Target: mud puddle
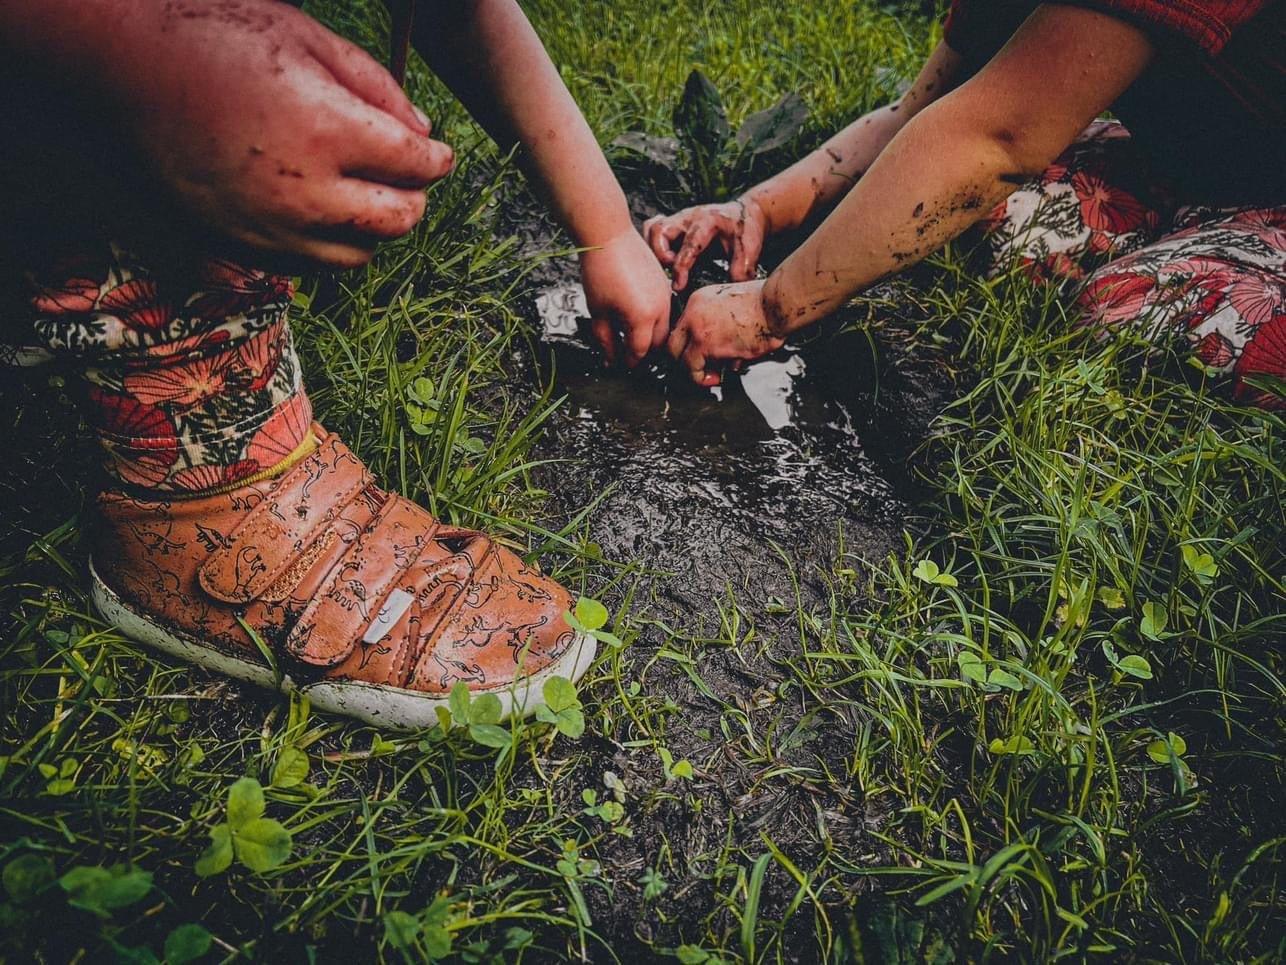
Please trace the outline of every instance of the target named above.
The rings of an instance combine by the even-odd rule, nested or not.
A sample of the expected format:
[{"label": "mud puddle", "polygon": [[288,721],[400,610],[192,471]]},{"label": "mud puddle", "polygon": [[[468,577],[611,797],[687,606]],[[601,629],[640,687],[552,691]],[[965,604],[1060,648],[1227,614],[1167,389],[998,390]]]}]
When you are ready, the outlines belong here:
[{"label": "mud puddle", "polygon": [[553,486],[569,506],[602,497],[590,528],[608,559],[636,562],[673,574],[665,583],[666,595],[694,611],[732,590],[748,593],[750,604],[793,595],[791,571],[811,586],[842,550],[875,561],[894,547],[911,513],[909,475],[904,461],[941,401],[936,386],[907,384],[879,355],[867,335],[837,320],[737,374],[727,372],[722,387],[702,390],[667,359],[646,362],[633,372],[606,369],[587,341],[585,297],[569,262],[565,274],[535,291],[530,309],[542,332],[540,363],[568,402],[546,436],[546,456],[567,458],[577,469]]}]

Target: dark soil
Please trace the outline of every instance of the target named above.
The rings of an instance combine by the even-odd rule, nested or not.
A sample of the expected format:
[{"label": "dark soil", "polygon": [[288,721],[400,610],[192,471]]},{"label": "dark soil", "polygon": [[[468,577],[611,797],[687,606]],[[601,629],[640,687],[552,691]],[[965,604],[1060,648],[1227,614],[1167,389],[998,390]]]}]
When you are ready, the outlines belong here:
[{"label": "dark soil", "polygon": [[[527,311],[542,337],[528,361],[567,398],[545,432],[539,456],[561,462],[545,469],[542,484],[569,518],[593,502],[587,533],[605,559],[639,568],[629,613],[647,627],[626,652],[628,671],[652,694],[665,694],[677,708],[667,719],[665,745],[698,768],[691,786],[631,815],[632,838],[607,836],[597,849],[613,891],[587,894],[596,929],[622,954],[637,942],[664,947],[709,925],[735,927],[734,918],[719,918],[714,858],[728,844],[762,854],[761,831],[803,868],[817,867],[824,847],[820,826],[835,848],[875,863],[892,859],[872,832],[885,824],[884,808],[831,778],[844,773],[861,720],[805,709],[788,665],[800,652],[799,611],[823,615],[838,582],[861,588],[871,567],[901,547],[903,531],[917,528],[915,454],[953,388],[936,353],[916,344],[911,323],[883,320],[872,338],[860,305],[710,390],[697,387],[667,359],[646,362],[633,372],[607,368],[586,337],[585,305],[574,256],[541,262],[533,276]],[[665,782],[655,755],[608,746],[600,766],[621,775],[634,802]],[[505,231],[519,235],[530,253],[565,247],[533,201],[518,199],[507,207]],[[637,878],[668,852],[684,871],[659,901],[645,904]],[[719,729],[729,710],[747,717],[751,734],[772,734],[775,756],[768,767],[746,738]],[[755,637],[741,646],[700,642],[719,635],[720,611],[735,606]],[[794,895],[797,884],[780,873],[766,881],[763,915],[781,911]],[[719,266],[707,260],[693,285],[723,280]],[[648,199],[635,192],[631,205],[640,221],[656,211]],[[691,663],[657,657],[666,647],[692,655]],[[811,940],[795,949],[800,961],[817,954]],[[823,894],[823,900],[851,903],[851,894]]]}]

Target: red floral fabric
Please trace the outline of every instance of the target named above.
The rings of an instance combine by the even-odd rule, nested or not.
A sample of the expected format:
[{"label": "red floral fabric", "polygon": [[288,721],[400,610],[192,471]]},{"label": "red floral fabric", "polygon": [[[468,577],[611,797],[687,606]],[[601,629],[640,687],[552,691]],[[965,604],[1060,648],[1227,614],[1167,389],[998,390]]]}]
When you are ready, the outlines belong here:
[{"label": "red floral fabric", "polygon": [[1133,325],[1155,340],[1177,336],[1211,369],[1231,376],[1235,397],[1264,407],[1286,408],[1286,397],[1251,384],[1258,375],[1286,381],[1286,206],[1221,208],[1175,205],[1166,187],[1141,179],[1128,132],[1117,122],[1098,121],[1039,178],[1022,187],[992,211],[983,224],[992,274],[1018,267],[1043,281],[1080,286],[1079,301],[1088,318],[1104,326]]},{"label": "red floral fabric", "polygon": [[196,492],[231,483],[279,463],[307,438],[312,415],[285,316],[292,294],[290,280],[220,259],[203,260],[178,275],[156,275],[131,252],[113,244],[98,260],[78,256],[46,267],[30,276],[36,331],[44,348],[54,355],[75,356],[83,360],[87,419],[102,441],[108,474],[131,486],[160,491]]}]

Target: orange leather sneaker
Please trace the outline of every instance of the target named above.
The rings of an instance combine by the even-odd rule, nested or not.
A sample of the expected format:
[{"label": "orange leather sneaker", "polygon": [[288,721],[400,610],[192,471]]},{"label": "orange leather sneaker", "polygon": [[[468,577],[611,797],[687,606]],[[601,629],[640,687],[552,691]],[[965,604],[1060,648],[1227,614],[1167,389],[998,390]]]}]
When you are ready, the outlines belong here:
[{"label": "orange leather sneaker", "polygon": [[91,563],[94,602],[103,616],[131,638],[222,673],[268,687],[305,692],[314,706],[390,728],[431,727],[453,686],[463,680],[473,693],[494,693],[506,713],[530,714],[542,703],[542,684],[553,675],[578,680],[594,658],[595,640],[568,627],[562,615],[573,603],[569,593],[480,532],[445,525],[406,498],[380,490],[363,464],[334,436],[317,426],[318,449],[279,477],[220,494],[166,501],[109,492],[99,498],[100,521]]}]

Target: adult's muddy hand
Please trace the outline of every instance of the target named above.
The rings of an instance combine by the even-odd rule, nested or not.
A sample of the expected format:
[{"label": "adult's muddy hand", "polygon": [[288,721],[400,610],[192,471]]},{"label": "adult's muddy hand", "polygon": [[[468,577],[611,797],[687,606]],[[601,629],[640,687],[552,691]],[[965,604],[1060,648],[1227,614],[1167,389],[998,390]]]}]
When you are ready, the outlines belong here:
[{"label": "adult's muddy hand", "polygon": [[586,250],[581,256],[582,281],[591,318],[591,332],[604,351],[609,363],[616,362],[619,337],[627,365],[634,367],[651,351],[664,345],[670,332],[671,293],[666,278],[639,234],[631,229],[602,246]]},{"label": "adult's muddy hand", "polygon": [[424,214],[424,186],[450,172],[454,160],[451,148],[430,138],[430,126],[385,69],[367,54],[286,4],[265,0],[179,0],[132,6],[104,55],[103,83],[124,127],[181,202],[213,229],[262,251],[299,256],[336,266],[354,266],[368,261],[377,242],[407,233]]},{"label": "adult's muddy hand", "polygon": [[672,269],[673,290],[681,291],[687,286],[692,269],[700,255],[717,239],[729,259],[729,277],[736,282],[753,280],[762,251],[767,229],[766,218],[759,204],[749,197],[732,202],[693,206],[670,215],[659,215],[647,220],[642,233],[661,264]]}]

